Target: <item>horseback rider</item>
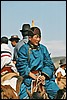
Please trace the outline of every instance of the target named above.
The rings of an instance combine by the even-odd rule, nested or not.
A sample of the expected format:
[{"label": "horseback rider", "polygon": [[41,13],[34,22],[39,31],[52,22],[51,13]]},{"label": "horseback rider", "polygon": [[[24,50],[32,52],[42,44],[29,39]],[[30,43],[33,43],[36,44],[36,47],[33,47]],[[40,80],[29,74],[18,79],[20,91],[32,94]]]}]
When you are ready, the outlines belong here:
[{"label": "horseback rider", "polygon": [[1,39],[1,69],[5,66],[3,65],[9,64],[11,62],[12,56],[11,50],[8,45],[8,38],[5,36],[4,35]]},{"label": "horseback rider", "polygon": [[62,59],[61,58],[59,65],[60,63],[60,67],[56,70],[55,76],[56,74],[56,79],[55,80],[58,85],[60,89],[66,88],[66,71],[65,73],[66,65],[66,58]]},{"label": "horseback rider", "polygon": [[19,39],[17,35],[10,36],[12,37],[9,39],[11,42],[12,46],[16,47],[14,49],[14,53],[13,60],[16,64],[16,60],[18,56],[17,53],[20,47],[24,44],[28,42],[28,32],[26,32],[30,29],[30,25],[28,24],[24,24],[22,25],[22,29],[20,29],[20,31],[22,35],[22,40],[19,41]]},{"label": "horseback rider", "polygon": [[19,41],[21,39],[17,36],[19,35],[12,35],[10,39],[8,40],[11,41],[12,48],[13,46],[14,48],[13,59],[13,63],[16,63],[15,56],[16,58],[17,54],[15,51],[15,47]]},{"label": "horseback rider", "polygon": [[1,39],[1,75],[3,75],[7,73],[7,72],[11,73],[9,72],[17,72],[17,70],[15,66],[15,64],[13,64],[12,59],[12,53],[10,47],[8,45],[8,38],[5,36],[4,35]]},{"label": "horseback rider", "polygon": [[[45,82],[46,83],[42,85],[45,87],[45,88],[48,94],[50,99],[54,99],[56,95],[57,98],[57,92],[60,90],[61,93],[61,91],[56,83],[55,82],[55,78],[53,77],[54,75],[53,76],[54,70],[54,65],[51,58],[49,53],[47,49],[44,45],[40,44],[41,38],[41,32],[39,28],[37,27],[33,27],[28,31],[29,39],[29,40],[27,44],[25,44],[22,46],[21,47],[18,52],[18,56],[16,64],[17,69],[20,75],[23,76],[24,79],[21,85],[20,90],[20,94],[19,92],[20,99],[29,99],[29,97],[26,90],[27,88],[30,92],[31,90],[31,83],[33,79],[36,80],[38,80],[36,79],[43,81],[41,82]],[[41,72],[41,75],[38,79],[38,76],[36,76],[36,73],[38,73]]]},{"label": "horseback rider", "polygon": [[28,24],[23,24],[22,27],[22,29],[20,29],[21,35],[22,33],[22,38],[17,44],[15,47],[14,53],[15,57],[15,61],[16,60],[18,56],[17,53],[18,52],[20,47],[24,44],[28,42],[28,32],[26,32],[30,29],[30,25]]}]

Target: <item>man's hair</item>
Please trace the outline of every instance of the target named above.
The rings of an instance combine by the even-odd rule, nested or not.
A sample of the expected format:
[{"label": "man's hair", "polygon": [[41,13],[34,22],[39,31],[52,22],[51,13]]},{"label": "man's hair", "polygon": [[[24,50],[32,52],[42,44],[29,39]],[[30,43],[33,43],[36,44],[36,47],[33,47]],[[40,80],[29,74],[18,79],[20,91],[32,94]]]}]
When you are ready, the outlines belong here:
[{"label": "man's hair", "polygon": [[9,44],[8,43],[8,38],[4,36],[4,37],[1,38],[1,43]]}]

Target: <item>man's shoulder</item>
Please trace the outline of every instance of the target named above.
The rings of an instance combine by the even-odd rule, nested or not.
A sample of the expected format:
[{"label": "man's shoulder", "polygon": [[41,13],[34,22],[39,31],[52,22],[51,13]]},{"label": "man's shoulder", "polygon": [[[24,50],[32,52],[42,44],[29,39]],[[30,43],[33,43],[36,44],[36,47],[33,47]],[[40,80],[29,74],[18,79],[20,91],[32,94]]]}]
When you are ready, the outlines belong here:
[{"label": "man's shoulder", "polygon": [[2,50],[9,51],[11,52],[11,48],[7,45],[9,44],[1,44],[1,50],[4,51]]},{"label": "man's shoulder", "polygon": [[23,44],[24,46],[24,44],[23,40],[20,40],[15,47],[15,48],[19,50],[19,49]]},{"label": "man's shoulder", "polygon": [[29,44],[25,43],[20,47],[28,47],[28,45]]},{"label": "man's shoulder", "polygon": [[47,47],[43,44],[40,44],[40,47],[45,48]]},{"label": "man's shoulder", "polygon": [[25,52],[29,47],[30,46],[26,43],[24,44],[20,47],[20,50],[24,49],[23,50],[25,49]]},{"label": "man's shoulder", "polygon": [[48,50],[46,46],[42,44],[40,44],[40,48],[42,52],[48,52]]},{"label": "man's shoulder", "polygon": [[24,44],[23,40],[21,40],[17,43],[16,47],[17,46],[21,44]]}]

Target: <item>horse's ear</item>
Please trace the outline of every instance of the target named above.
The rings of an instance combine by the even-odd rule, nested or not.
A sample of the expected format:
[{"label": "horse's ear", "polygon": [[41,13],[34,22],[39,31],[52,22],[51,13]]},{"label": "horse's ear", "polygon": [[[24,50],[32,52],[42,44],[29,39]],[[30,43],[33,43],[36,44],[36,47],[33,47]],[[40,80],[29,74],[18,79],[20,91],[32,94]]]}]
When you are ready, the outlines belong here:
[{"label": "horse's ear", "polygon": [[32,95],[28,89],[26,90],[30,98],[31,96],[32,98]]}]

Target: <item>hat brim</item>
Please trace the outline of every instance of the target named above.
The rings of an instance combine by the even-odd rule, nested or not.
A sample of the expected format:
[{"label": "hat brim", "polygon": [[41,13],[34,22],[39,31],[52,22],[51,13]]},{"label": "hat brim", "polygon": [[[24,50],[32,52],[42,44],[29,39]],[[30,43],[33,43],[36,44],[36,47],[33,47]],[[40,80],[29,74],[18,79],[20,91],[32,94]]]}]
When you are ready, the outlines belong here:
[{"label": "hat brim", "polygon": [[20,32],[23,32],[23,30],[20,30]]},{"label": "hat brim", "polygon": [[63,64],[59,63],[61,65],[59,66],[64,65],[67,63],[65,63]]},{"label": "hat brim", "polygon": [[29,31],[29,29],[27,30],[20,30],[20,32],[24,32]]},{"label": "hat brim", "polygon": [[20,38],[11,38],[9,39],[10,41],[15,40],[20,40]]}]

